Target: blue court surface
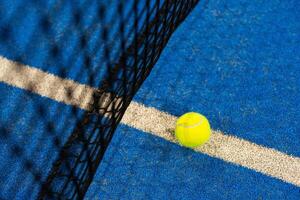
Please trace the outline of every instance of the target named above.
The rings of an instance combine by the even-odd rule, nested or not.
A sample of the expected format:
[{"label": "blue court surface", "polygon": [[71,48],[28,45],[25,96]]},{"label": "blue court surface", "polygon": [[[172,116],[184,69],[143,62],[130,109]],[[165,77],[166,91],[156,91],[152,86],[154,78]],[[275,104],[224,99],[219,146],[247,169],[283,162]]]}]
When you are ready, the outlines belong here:
[{"label": "blue court surface", "polygon": [[[299,158],[300,154],[300,68],[300,2],[296,0],[272,1],[217,0],[200,2],[174,33],[149,76],[132,101],[178,116],[190,111],[202,113],[209,119],[212,129],[219,130],[226,135],[232,135],[259,145]],[[188,149],[148,133],[120,123],[117,129],[85,197],[86,200],[100,199],[224,199],[300,199],[300,187],[241,166]],[[32,199],[37,197],[40,181],[45,179],[59,151],[58,146],[62,145],[83,115],[83,110],[0,82],[0,164],[0,199]],[[97,51],[91,41],[85,53],[96,55],[85,72],[79,67],[85,62],[84,55],[72,55],[73,49],[80,48],[77,33],[71,31],[67,42],[59,32],[73,29],[69,25],[68,9],[73,10],[72,4],[58,6],[66,8],[52,20],[58,24],[53,30],[46,31],[35,23],[43,17],[44,11],[36,12],[34,5],[21,12],[30,12],[26,19],[22,15],[12,16],[22,5],[21,1],[0,1],[0,26],[1,30],[0,43],[0,55],[10,60],[18,61],[63,78],[71,79],[80,83],[95,87],[105,74],[105,70],[99,70],[97,64],[101,59],[101,50]],[[95,36],[95,44],[99,43],[97,28],[89,26],[96,12],[91,4],[86,7],[82,21],[76,25]],[[21,28],[9,29],[13,25],[24,24],[28,20],[29,28]],[[55,33],[58,46],[53,46],[54,42],[46,39]],[[54,1],[49,0],[43,3],[46,11]],[[55,48],[64,49],[61,55],[55,56]],[[57,138],[61,139],[56,144],[51,143]],[[38,48],[38,53],[29,51]],[[88,77],[94,71],[95,77]],[[34,153],[36,160],[30,160]],[[11,24],[3,24],[9,20]],[[83,6],[78,2],[78,8]],[[32,147],[23,149],[26,145]],[[22,188],[18,193],[16,188]],[[112,9],[118,9],[112,5]]]},{"label": "blue court surface", "polygon": [[300,38],[299,34],[300,26],[298,19],[300,15],[299,9],[300,3],[274,1],[266,3],[256,2],[239,2],[233,1],[225,2],[210,2],[205,10],[198,6],[173,36],[159,61],[137,96],[136,101],[168,112],[178,116],[191,110],[202,113],[209,118],[213,128],[229,134],[233,134],[237,136],[265,146],[271,147],[296,156],[300,156],[299,124],[300,76],[299,66],[300,62]]},{"label": "blue court surface", "polygon": [[[178,116],[189,111],[195,111],[205,114],[210,121],[213,128],[243,138],[261,145],[273,148],[300,157],[300,126],[299,122],[300,80],[300,72],[299,68],[300,60],[300,43],[299,2],[281,1],[264,2],[258,1],[210,1],[205,9],[199,5],[174,34],[155,67],[134,100]],[[108,199],[253,199],[300,199],[300,189],[296,187],[243,168],[181,148],[175,145],[128,127],[120,126],[117,132],[102,168],[100,168],[87,196],[93,197],[98,195],[98,191],[104,191]]]}]

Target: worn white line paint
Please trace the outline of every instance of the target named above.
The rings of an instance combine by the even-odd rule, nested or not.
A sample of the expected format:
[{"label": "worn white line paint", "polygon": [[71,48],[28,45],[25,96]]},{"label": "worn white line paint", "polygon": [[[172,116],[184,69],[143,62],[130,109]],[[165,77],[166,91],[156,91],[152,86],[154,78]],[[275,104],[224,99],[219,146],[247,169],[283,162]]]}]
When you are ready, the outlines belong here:
[{"label": "worn white line paint", "polygon": [[[54,100],[79,107],[83,109],[88,110],[91,103],[92,95],[95,89],[86,85],[81,84],[67,79],[63,79],[57,76],[47,73],[35,68],[17,63],[9,60],[0,56],[0,81],[4,82],[4,83],[36,93],[42,96],[50,98]],[[68,93],[72,91],[72,94]]]},{"label": "worn white line paint", "polygon": [[[212,135],[210,141],[206,144],[194,150],[223,160],[229,162],[249,168],[262,173],[282,180],[295,185],[300,186],[300,158],[298,157],[290,156],[274,149],[264,147],[236,137],[223,134],[222,132],[216,131],[212,131]],[[176,142],[176,141],[172,132],[176,123],[177,117],[171,115],[153,108],[146,107],[136,102],[132,102],[126,112],[122,120],[123,123],[135,128],[163,138],[172,142]]]},{"label": "worn white line paint", "polygon": [[[233,136],[226,135],[218,131],[213,131],[212,136],[209,142],[203,146],[194,150],[225,161],[251,169],[282,180],[300,187],[300,158],[288,155],[274,149],[264,147]],[[78,83],[74,81],[61,78],[32,67],[20,64],[9,60],[0,56],[0,81],[13,86],[24,89],[48,98],[71,105],[78,107],[85,110],[89,110],[92,103],[92,96],[96,89],[86,85]],[[135,128],[152,134],[172,142],[176,142],[172,132],[177,118],[169,114],[153,108],[146,107],[133,101],[128,108],[121,122]],[[68,91],[73,91],[71,96]]]}]

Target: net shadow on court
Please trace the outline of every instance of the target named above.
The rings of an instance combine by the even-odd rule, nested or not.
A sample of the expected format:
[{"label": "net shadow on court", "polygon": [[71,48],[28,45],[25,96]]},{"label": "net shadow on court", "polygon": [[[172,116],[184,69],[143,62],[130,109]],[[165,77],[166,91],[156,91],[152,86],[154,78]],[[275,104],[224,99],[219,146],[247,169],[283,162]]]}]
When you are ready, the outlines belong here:
[{"label": "net shadow on court", "polygon": [[[14,137],[6,122],[1,124],[1,139],[7,146],[10,158],[19,162],[24,180],[17,180],[18,186],[14,187],[10,197],[14,198],[24,191],[28,183],[27,176],[32,177],[33,186],[27,192],[33,193],[37,191],[39,199],[83,199],[116,128],[135,93],[146,78],[159,57],[171,35],[177,27],[185,18],[198,2],[198,0],[152,0],[142,1],[132,0],[128,2],[123,1],[99,3],[91,1],[85,1],[75,6],[66,2],[38,3],[34,1],[20,3],[12,12],[8,10],[0,22],[1,28],[0,39],[2,52],[16,52],[4,54],[8,58],[23,64],[31,65],[64,78],[71,79],[97,88],[93,94],[86,111],[80,112],[74,107],[68,109],[69,116],[73,116],[73,125],[69,124],[70,117],[63,121],[60,130],[56,130],[56,124],[62,111],[55,107],[50,121],[47,117],[47,107],[33,100],[33,109],[35,118],[27,116],[28,125],[27,133],[32,133],[31,138],[37,142],[22,143]],[[20,11],[25,8],[35,9],[39,15],[30,33],[18,40],[19,33],[26,30],[21,26],[29,19],[35,17]],[[27,106],[20,104],[23,98],[21,94],[15,101],[17,105],[6,114],[12,121],[20,120],[21,107]],[[11,188],[4,187],[5,182],[15,177],[19,172],[12,168],[3,178],[2,194],[8,194]],[[42,139],[35,139],[42,136],[35,135],[39,128],[34,124],[38,120],[45,124],[47,131],[43,132]],[[54,164],[47,170],[44,165],[36,164],[45,160]],[[38,152],[45,142],[51,143],[51,148]],[[66,90],[65,94],[68,98],[73,99],[74,90]],[[9,163],[4,163],[3,170],[15,165]],[[28,87],[32,91],[36,90],[34,85]],[[25,153],[27,148],[31,150],[31,155]],[[1,105],[6,103],[5,98],[1,101]],[[83,99],[85,94],[81,94]],[[22,73],[21,69],[18,73]]]}]

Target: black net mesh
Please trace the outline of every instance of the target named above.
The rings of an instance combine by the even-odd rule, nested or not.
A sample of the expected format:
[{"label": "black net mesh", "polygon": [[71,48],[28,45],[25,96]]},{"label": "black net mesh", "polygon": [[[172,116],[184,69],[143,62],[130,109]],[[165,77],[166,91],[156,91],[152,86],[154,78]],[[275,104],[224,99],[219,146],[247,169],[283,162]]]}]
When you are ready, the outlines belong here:
[{"label": "black net mesh", "polygon": [[[1,55],[16,62],[17,66],[23,64],[35,66],[43,71],[93,87],[91,98],[83,110],[79,112],[75,102],[72,108],[66,109],[59,106],[51,110],[51,115],[45,106],[31,94],[24,93],[17,95],[13,108],[4,114],[14,122],[6,121],[1,122],[1,145],[5,145],[6,150],[1,153],[1,157],[10,157],[7,161],[1,165],[1,170],[6,170],[6,173],[1,173],[0,190],[1,199],[13,199],[21,196],[25,199],[37,198],[44,199],[82,199],[85,194],[115,130],[132,98],[153,67],[172,33],[198,2],[198,0],[153,0],[95,1],[91,0],[65,1],[50,0],[45,2],[30,0],[4,3],[0,8],[0,47]],[[22,115],[30,105],[34,105],[34,114],[27,116],[22,130],[24,134],[31,134],[18,140],[13,132],[14,124],[22,120]],[[68,98],[73,99],[75,88],[65,88]],[[58,117],[65,112],[69,112],[68,117],[62,120]],[[27,42],[17,42],[20,37],[26,37]],[[84,99],[86,94],[82,92],[77,99]],[[0,105],[5,105],[7,99],[1,99]],[[35,84],[28,88],[35,93]],[[30,22],[38,16],[38,23]],[[44,124],[43,128],[39,128],[38,122]],[[63,125],[58,126],[57,121],[61,120]],[[23,31],[20,35],[20,26]]]}]

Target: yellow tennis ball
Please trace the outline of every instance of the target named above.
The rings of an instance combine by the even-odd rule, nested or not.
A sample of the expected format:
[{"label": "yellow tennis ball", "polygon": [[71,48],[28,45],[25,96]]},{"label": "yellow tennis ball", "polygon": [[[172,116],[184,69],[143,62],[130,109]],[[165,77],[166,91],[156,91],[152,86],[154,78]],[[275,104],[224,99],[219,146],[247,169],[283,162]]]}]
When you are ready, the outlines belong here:
[{"label": "yellow tennis ball", "polygon": [[176,123],[175,135],[181,145],[187,147],[193,148],[201,145],[205,143],[210,137],[211,132],[209,123],[205,116],[202,115],[198,113],[193,112],[189,112],[179,117]]}]

